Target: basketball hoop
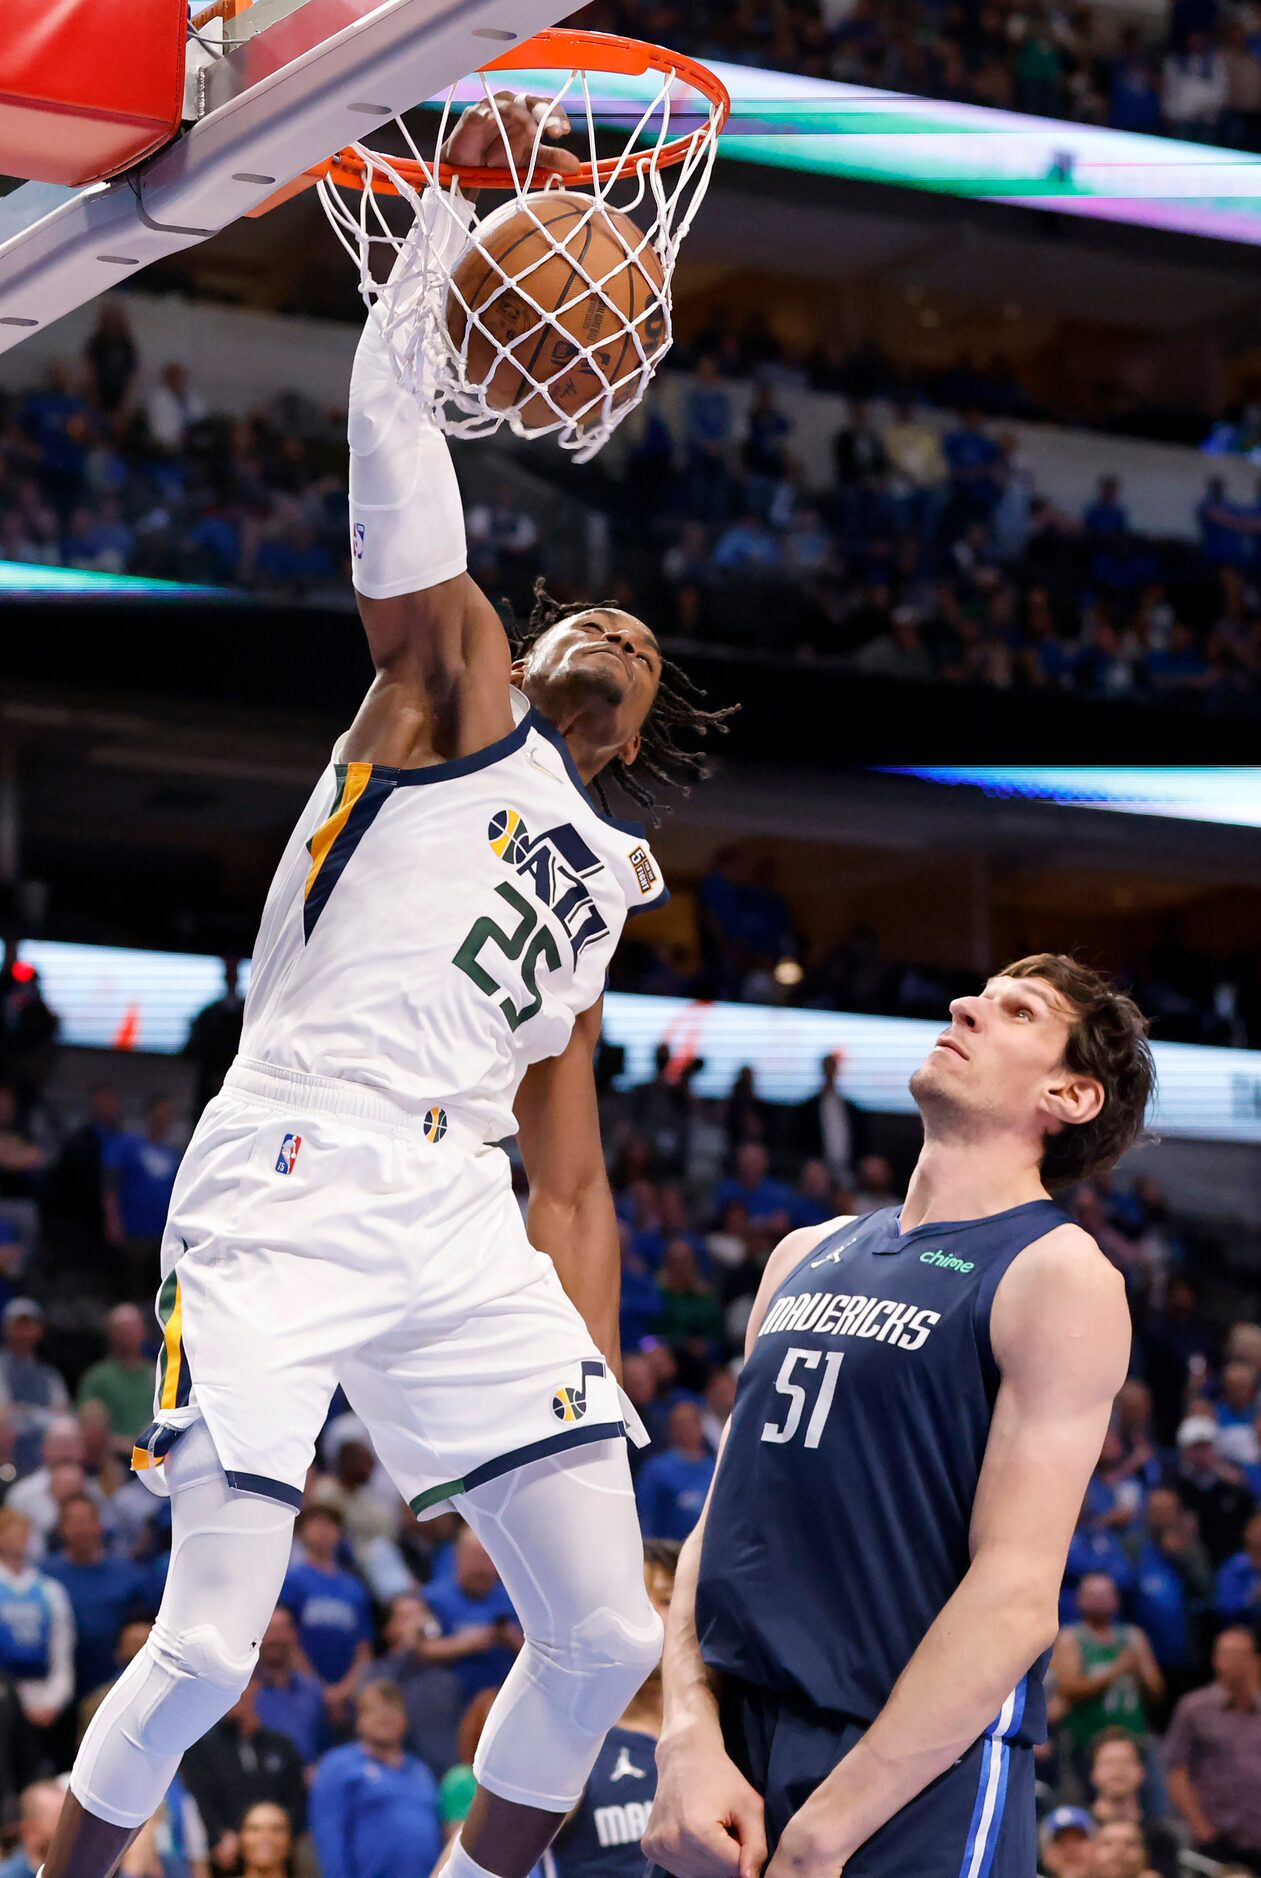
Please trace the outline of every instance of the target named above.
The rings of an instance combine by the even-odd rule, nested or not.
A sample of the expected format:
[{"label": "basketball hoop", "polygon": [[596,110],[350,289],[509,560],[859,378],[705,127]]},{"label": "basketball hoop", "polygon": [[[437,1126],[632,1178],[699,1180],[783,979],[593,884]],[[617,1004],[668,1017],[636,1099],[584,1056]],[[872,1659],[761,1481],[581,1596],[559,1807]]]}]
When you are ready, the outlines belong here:
[{"label": "basketball hoop", "polygon": [[[310,171],[335,232],[357,267],[364,303],[378,307],[395,374],[447,432],[466,437],[488,435],[505,424],[523,439],[551,434],[581,462],[591,458],[640,398],[671,342],[671,281],[679,250],[706,190],[731,101],[721,81],[697,61],[636,40],[575,30],[546,30],[480,70],[476,85],[451,86],[441,106],[432,157],[425,156],[402,118],[393,127],[412,155],[398,156],[357,143]],[[484,99],[499,126],[507,160],[503,167],[454,168],[438,158],[461,107]],[[512,160],[493,80],[504,72],[524,72],[549,101],[523,168]],[[566,112],[587,152],[578,170],[560,176],[540,163],[545,123],[554,111]],[[607,119],[612,100],[592,96],[593,75],[625,80],[616,98],[624,142],[620,153],[601,156],[597,148],[598,120]],[[507,266],[500,236],[506,216],[527,224],[532,260],[516,275]],[[560,304],[544,305],[528,286],[552,260],[562,262],[569,287]],[[413,227],[402,236],[391,230],[382,204],[399,197],[412,209]],[[460,190],[495,191],[509,198],[486,213]],[[479,291],[468,290],[471,259]]]}]

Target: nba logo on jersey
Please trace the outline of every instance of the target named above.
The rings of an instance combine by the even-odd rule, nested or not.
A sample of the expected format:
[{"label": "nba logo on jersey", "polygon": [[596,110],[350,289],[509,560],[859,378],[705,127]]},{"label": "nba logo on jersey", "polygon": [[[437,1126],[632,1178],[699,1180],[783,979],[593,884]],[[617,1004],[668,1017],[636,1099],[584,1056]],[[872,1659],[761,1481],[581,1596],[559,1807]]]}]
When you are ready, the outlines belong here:
[{"label": "nba logo on jersey", "polygon": [[275,1172],[287,1176],[292,1172],[301,1144],[302,1136],[289,1133],[284,1136],[275,1165]]},{"label": "nba logo on jersey", "polygon": [[359,560],[363,559],[364,547],[365,527],[363,523],[355,522],[352,529],[352,552],[355,559]]}]

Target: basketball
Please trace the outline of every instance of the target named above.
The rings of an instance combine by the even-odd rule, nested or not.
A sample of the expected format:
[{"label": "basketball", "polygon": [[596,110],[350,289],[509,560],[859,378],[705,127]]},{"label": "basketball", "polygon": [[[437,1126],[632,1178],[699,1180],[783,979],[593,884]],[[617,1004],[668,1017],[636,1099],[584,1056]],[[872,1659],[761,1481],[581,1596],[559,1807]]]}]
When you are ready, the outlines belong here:
[{"label": "basketball", "polygon": [[[515,202],[488,218],[453,273],[447,300],[447,332],[462,360],[466,384],[482,389],[488,406],[497,411],[518,410],[527,428],[552,425],[558,411],[573,419],[598,413],[609,388],[617,385],[613,405],[624,405],[638,390],[639,343],[647,359],[654,359],[665,346],[664,269],[630,216],[606,207],[592,210],[592,198],[572,192],[556,192],[524,208]],[[540,310],[549,317],[540,327]]]}]

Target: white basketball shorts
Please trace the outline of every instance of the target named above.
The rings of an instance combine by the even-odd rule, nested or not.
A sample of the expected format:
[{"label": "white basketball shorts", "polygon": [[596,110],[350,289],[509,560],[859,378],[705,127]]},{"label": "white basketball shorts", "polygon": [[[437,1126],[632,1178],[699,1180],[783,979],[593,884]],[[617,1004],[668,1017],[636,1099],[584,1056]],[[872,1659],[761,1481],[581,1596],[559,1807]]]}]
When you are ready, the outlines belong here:
[{"label": "white basketball shorts", "polygon": [[158,1316],[162,1332],[153,1423],[137,1440],[133,1463],[160,1493],[162,1460],[182,1430],[203,1417],[232,1486],[297,1506],[337,1383],[369,1429],[379,1457],[418,1518],[445,1510],[454,1497],[521,1464],[593,1442],[640,1433],[635,1416],[547,1259],[527,1239],[504,1152],[484,1144],[443,1107],[416,1116],[364,1084],[312,1077],[238,1060],[200,1120],[178,1173],[163,1244]]}]

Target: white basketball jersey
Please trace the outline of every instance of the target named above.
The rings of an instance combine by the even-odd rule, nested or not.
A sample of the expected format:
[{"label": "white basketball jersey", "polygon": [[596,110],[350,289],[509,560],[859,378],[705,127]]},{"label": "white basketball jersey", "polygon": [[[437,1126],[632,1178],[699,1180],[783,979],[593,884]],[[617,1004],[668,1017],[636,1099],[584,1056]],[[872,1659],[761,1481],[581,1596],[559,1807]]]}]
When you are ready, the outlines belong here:
[{"label": "white basketball jersey", "polygon": [[528,1065],[563,1052],[577,1016],[598,1001],[627,912],[662,904],[668,896],[641,826],[602,815],[586,794],[562,737],[513,690],[513,732],[478,754],[430,767],[403,769],[333,759],[286,849],[267,900],[254,957],[241,1046],[242,1056],[297,1071],[364,1082],[418,1108],[448,1101],[492,1141],[514,1132],[513,1099]]}]

